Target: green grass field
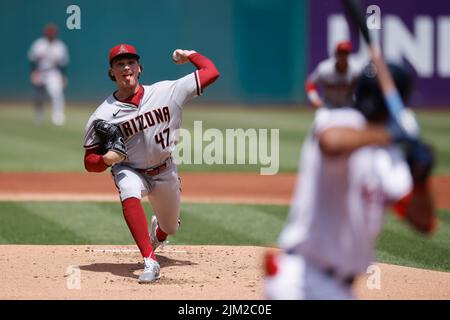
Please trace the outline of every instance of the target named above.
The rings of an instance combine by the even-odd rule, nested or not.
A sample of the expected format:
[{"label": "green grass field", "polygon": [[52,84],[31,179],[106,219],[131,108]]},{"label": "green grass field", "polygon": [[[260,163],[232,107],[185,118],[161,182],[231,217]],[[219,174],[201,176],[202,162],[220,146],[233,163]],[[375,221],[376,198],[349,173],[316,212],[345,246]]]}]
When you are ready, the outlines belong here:
[{"label": "green grass field", "polygon": [[[94,202],[78,203],[72,202],[0,202],[0,243],[9,244],[135,244],[123,218],[120,203]],[[271,246],[276,244],[277,237],[284,224],[288,210],[288,206],[268,205],[206,204],[182,204],[182,224],[178,233],[169,239],[171,244],[198,244]],[[445,271],[450,271],[450,211],[440,211],[441,226],[437,233],[430,239],[417,233],[394,217],[388,216],[388,220],[377,247],[377,254],[380,261],[388,263]],[[151,211],[148,204],[144,203],[147,214]]]},{"label": "green grass field", "polygon": [[[33,109],[20,105],[9,106],[0,103],[0,118],[2,122],[0,129],[0,147],[2,151],[0,162],[1,171],[83,171],[83,141],[84,127],[89,116],[93,111],[95,107],[79,107],[69,106],[67,111],[68,119],[67,125],[63,127],[55,127],[48,122],[43,125],[34,125],[33,120]],[[310,126],[314,114],[307,108],[253,108],[192,106],[186,107],[183,118],[183,127],[192,132],[194,121],[203,120],[203,131],[209,128],[217,128],[223,132],[227,129],[248,128],[263,129],[279,129],[280,163],[280,172],[293,172],[297,170],[301,144],[304,137]],[[450,173],[450,112],[418,112],[418,117],[422,127],[425,138],[429,141],[433,142],[438,152],[438,163],[435,173]],[[180,165],[180,171],[243,172],[259,172],[260,165],[192,165]],[[204,142],[204,147],[209,143]]]},{"label": "green grass field", "polygon": [[[135,244],[123,219],[119,203],[97,202],[76,203],[72,202],[0,202],[0,244]],[[56,127],[50,124],[47,110],[47,124],[37,125],[33,124],[33,111],[29,106],[0,104],[0,146],[1,150],[0,171],[44,172],[49,171],[83,171],[83,139],[85,123],[95,107],[68,107],[68,123],[63,127]],[[170,239],[172,244],[274,245],[286,218],[288,207],[274,205],[182,204],[182,225],[178,234]],[[237,128],[271,128],[280,130],[280,172],[296,172],[302,141],[311,124],[313,113],[303,108],[282,108],[278,109],[256,108],[189,106],[184,113],[183,127],[192,131],[194,121],[203,120],[203,129],[214,128],[221,130]],[[378,241],[377,254],[380,261],[395,264],[446,271],[450,271],[450,212],[442,210],[439,214],[442,222],[439,231],[430,239],[420,236],[395,218],[389,216],[384,230]],[[425,138],[434,144],[438,153],[438,163],[435,174],[450,174],[450,112],[428,112],[420,111],[418,116]],[[182,165],[179,171],[259,172],[260,165]],[[146,211],[150,212],[149,206],[145,203]]]}]

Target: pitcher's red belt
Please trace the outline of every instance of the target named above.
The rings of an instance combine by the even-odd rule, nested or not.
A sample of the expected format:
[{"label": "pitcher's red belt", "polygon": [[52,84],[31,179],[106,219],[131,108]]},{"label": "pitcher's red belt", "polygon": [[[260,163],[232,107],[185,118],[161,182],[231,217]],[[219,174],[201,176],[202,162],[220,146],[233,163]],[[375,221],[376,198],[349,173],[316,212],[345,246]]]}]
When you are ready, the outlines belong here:
[{"label": "pitcher's red belt", "polygon": [[169,162],[171,158],[170,157],[163,163],[155,167],[146,169],[136,169],[138,172],[146,174],[150,176],[154,176],[157,175],[165,170],[169,166]]}]

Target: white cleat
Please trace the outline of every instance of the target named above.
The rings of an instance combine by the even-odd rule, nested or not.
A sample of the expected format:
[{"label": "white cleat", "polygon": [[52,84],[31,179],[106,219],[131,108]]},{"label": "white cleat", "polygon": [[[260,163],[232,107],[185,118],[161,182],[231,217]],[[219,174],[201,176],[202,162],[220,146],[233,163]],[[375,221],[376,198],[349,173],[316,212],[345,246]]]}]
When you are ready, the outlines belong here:
[{"label": "white cleat", "polygon": [[156,232],[158,226],[158,222],[156,216],[153,216],[151,221],[150,236],[152,246],[153,250],[155,250],[159,247],[161,246],[162,250],[167,243],[167,240],[163,241],[159,241],[157,237]]},{"label": "white cleat", "polygon": [[158,262],[149,257],[150,258],[144,258],[144,265],[145,267],[143,272],[139,277],[138,282],[141,283],[148,283],[153,282],[159,279],[160,279],[160,266]]}]

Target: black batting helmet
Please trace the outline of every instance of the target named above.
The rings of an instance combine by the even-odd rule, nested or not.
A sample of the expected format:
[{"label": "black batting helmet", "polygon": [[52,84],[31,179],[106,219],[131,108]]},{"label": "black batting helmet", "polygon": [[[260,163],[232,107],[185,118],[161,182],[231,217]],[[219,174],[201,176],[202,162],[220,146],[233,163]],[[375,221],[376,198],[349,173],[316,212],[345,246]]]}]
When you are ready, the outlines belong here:
[{"label": "black batting helmet", "polygon": [[[376,72],[370,63],[364,70],[356,83],[355,92],[354,108],[360,111],[366,118],[369,122],[382,122],[386,120],[388,115],[388,112],[382,92],[376,77]],[[406,67],[395,64],[389,63],[388,67],[398,91],[404,103],[407,103],[412,90],[412,75],[406,68]]]}]

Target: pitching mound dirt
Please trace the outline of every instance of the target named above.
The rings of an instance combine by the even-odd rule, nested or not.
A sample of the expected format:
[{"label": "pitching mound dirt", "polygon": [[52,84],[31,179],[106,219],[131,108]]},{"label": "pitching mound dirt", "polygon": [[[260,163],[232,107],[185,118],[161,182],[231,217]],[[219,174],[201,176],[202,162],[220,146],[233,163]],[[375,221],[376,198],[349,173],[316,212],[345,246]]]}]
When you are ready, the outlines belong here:
[{"label": "pitching mound dirt", "polygon": [[261,283],[261,258],[264,248],[240,246],[168,246],[155,254],[161,263],[161,280],[151,284],[138,284],[137,279],[143,268],[141,255],[134,246],[45,246],[4,245],[0,247],[0,299],[167,299],[174,300],[197,299],[258,299],[262,298]]},{"label": "pitching mound dirt", "polygon": [[[246,246],[169,246],[156,253],[161,265],[161,280],[151,284],[138,284],[137,279],[143,268],[141,257],[135,246],[47,246],[1,245],[0,250],[0,299],[156,299],[160,300],[211,299],[263,299],[261,261],[266,248]],[[355,292],[360,299],[450,299],[450,273],[437,272],[382,264],[378,264],[380,273],[376,280],[360,277],[355,286]]]},{"label": "pitching mound dirt", "polygon": [[426,299],[431,300],[450,299],[450,273],[427,270],[380,263],[376,265],[379,267],[379,274],[375,275],[372,270],[370,275],[367,275],[360,278],[355,285],[355,292],[358,297],[362,299],[407,300],[421,300]]}]

